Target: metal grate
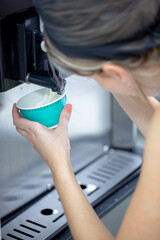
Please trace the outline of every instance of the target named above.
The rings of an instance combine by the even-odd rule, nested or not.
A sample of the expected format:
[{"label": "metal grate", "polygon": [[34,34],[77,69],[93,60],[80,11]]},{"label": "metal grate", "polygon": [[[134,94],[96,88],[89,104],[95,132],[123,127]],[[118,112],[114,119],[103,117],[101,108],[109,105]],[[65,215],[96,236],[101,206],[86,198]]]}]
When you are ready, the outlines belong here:
[{"label": "metal grate", "polygon": [[47,227],[37,222],[32,221],[27,219],[24,224],[20,224],[17,226],[18,227],[13,229],[13,233],[11,234],[12,233],[7,233],[7,238],[5,239],[19,239],[17,240],[30,239],[36,238],[38,239],[39,233],[40,235],[43,230],[43,229],[47,228]]},{"label": "metal grate", "polygon": [[37,226],[42,227],[40,228],[45,228],[47,227],[43,225],[36,222],[34,222],[30,220],[25,220],[28,222]]},{"label": "metal grate", "polygon": [[[24,240],[31,239],[52,239],[58,233],[67,226],[67,220],[64,213],[57,191],[55,189],[52,191],[21,214],[7,224],[2,228],[2,233],[3,239],[26,239]],[[99,200],[103,198],[104,194],[110,190],[134,171],[141,166],[141,159],[138,155],[127,152],[115,150],[111,150],[106,154],[105,154],[99,159],[91,164],[81,171],[76,175],[78,181],[89,201],[93,206],[98,203]]]}]

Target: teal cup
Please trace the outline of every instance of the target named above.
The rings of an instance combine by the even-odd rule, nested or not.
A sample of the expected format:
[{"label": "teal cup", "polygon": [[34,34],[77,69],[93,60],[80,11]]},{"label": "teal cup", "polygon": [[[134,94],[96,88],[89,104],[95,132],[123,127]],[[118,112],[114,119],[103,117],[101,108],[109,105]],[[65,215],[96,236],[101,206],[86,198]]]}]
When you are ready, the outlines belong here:
[{"label": "teal cup", "polygon": [[28,119],[28,120],[38,122],[45,126],[49,128],[54,128],[58,126],[60,115],[62,111],[66,104],[67,100],[66,94],[66,90],[65,89],[61,96],[57,93],[47,88],[42,88],[42,89],[32,92],[24,96],[18,101],[16,105],[20,112],[23,118]]}]

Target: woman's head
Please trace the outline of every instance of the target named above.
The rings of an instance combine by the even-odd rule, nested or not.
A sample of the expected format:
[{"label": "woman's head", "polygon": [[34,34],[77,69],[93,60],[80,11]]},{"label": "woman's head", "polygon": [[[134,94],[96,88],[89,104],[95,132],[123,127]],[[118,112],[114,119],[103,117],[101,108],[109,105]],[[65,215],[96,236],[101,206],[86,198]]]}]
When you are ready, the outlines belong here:
[{"label": "woman's head", "polygon": [[[46,47],[49,58],[55,65],[76,73],[83,75],[88,75],[93,77],[105,88],[110,91],[125,94],[135,94],[131,86],[137,82],[147,94],[151,94],[147,90],[147,84],[145,87],[143,73],[150,73],[158,67],[159,56],[159,47],[145,48],[141,40],[142,46],[136,45],[136,38],[152,30],[156,22],[160,20],[157,18],[160,4],[160,0],[134,0],[136,1],[128,0],[98,0],[79,1],[73,0],[33,0],[44,22]],[[119,42],[123,43],[123,50],[127,51],[127,57],[121,59],[121,55],[118,55],[118,59],[111,57],[120,50],[121,54],[121,48],[114,45],[114,48],[110,49],[110,44]],[[91,50],[105,45],[109,45],[108,51],[103,52],[103,48],[101,48],[101,55],[96,56],[96,51]],[[129,48],[132,52],[138,46],[143,54],[128,54]],[[126,39],[129,40],[135,39],[131,46],[127,45]],[[148,79],[145,83],[149,84]],[[91,52],[87,52],[89,48]],[[106,57],[107,53],[110,57]],[[134,79],[138,79],[135,83]]]}]

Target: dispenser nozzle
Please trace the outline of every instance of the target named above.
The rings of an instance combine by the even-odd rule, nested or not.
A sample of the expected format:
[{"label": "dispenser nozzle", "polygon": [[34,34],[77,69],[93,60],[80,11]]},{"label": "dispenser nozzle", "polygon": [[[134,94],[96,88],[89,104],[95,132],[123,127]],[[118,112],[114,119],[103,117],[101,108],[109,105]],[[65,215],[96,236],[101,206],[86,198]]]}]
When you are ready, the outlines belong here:
[{"label": "dispenser nozzle", "polygon": [[57,85],[57,80],[56,80],[53,78],[51,78],[43,76],[36,75],[36,74],[29,73],[26,75],[25,82],[27,83],[31,83],[35,84],[48,88],[52,89],[52,91],[59,93],[57,94],[62,94],[65,88],[66,82],[66,80],[61,78],[60,76],[57,77],[58,81],[58,83]]}]

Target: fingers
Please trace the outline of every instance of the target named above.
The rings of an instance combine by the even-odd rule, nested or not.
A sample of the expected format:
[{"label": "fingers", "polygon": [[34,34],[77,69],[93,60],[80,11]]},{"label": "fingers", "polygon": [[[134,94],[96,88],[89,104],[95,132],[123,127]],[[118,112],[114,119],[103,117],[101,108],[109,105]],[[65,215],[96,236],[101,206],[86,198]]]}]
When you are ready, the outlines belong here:
[{"label": "fingers", "polygon": [[17,107],[16,108],[16,104],[14,104],[12,110],[12,116],[14,116],[16,118],[21,118],[21,116]]},{"label": "fingers", "polygon": [[[17,109],[16,104],[13,105],[12,113],[13,119],[13,123],[16,127],[18,132],[23,136],[29,132],[33,129],[35,133],[36,128],[35,125],[36,124],[38,123],[34,122],[33,122],[26,119],[22,118],[20,113],[19,112],[18,107]],[[58,127],[62,127],[66,129],[67,131],[68,126],[68,122],[69,122],[72,110],[72,106],[71,104],[67,104],[64,108],[62,112],[61,113],[59,121]],[[26,133],[25,133],[21,131],[25,131]]]},{"label": "fingers", "polygon": [[23,136],[27,138],[28,137],[28,133],[25,131],[16,127],[16,130]]},{"label": "fingers", "polygon": [[13,107],[12,111],[13,123],[17,128],[23,130],[27,131],[28,129],[32,129],[33,127],[33,122],[30,121],[21,117],[21,113],[20,115],[18,108],[17,109],[16,104],[14,104]]},{"label": "fingers", "polygon": [[64,108],[62,112],[61,113],[59,121],[59,123],[58,127],[62,127],[66,128],[67,131],[69,121],[71,116],[72,109],[72,105],[71,104],[67,104]]}]

